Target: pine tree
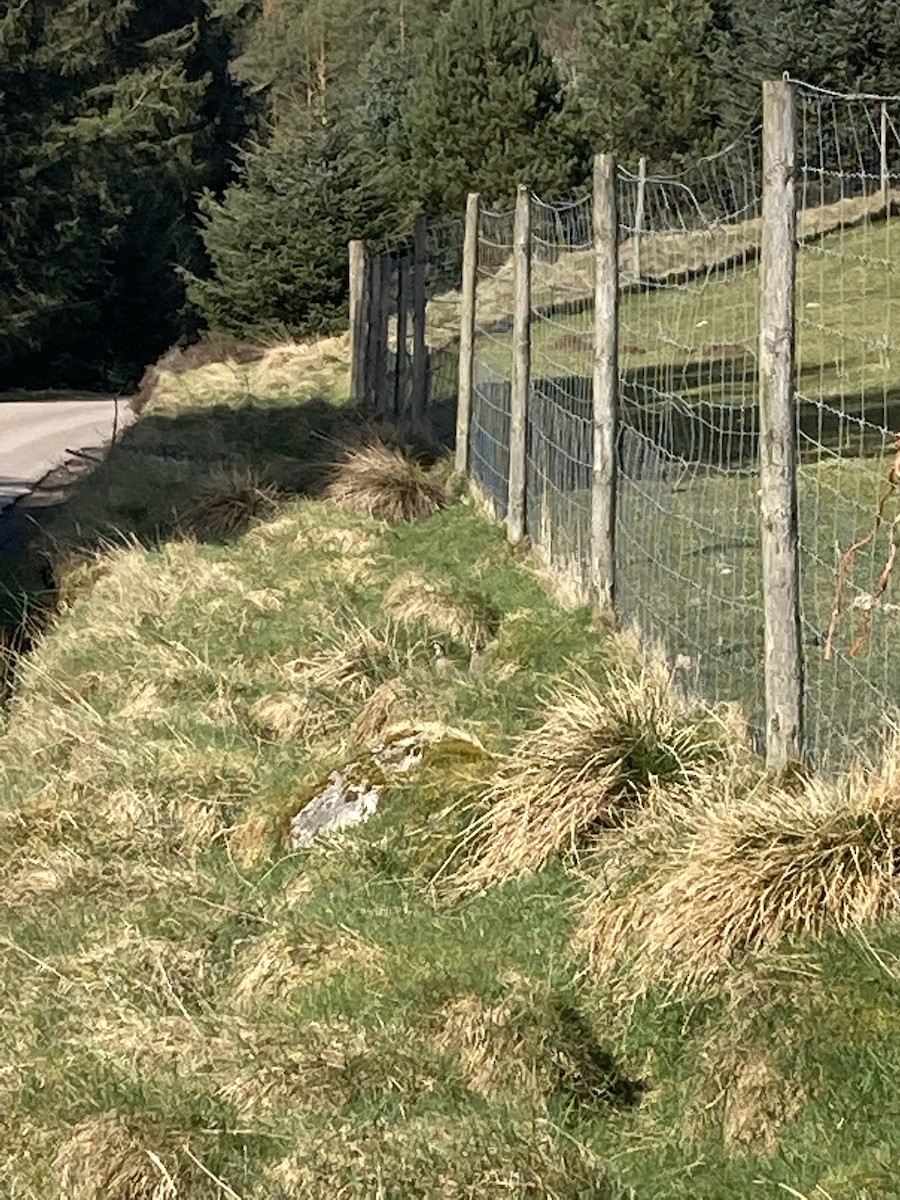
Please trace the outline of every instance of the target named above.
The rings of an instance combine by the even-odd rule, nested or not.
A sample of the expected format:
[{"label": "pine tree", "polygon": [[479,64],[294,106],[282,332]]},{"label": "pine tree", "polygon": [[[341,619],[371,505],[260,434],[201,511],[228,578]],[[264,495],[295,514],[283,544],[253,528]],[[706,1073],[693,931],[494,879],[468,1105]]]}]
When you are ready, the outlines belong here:
[{"label": "pine tree", "polygon": [[222,62],[214,80],[208,38],[212,29],[202,0],[35,0],[9,9],[0,22],[0,80],[5,168],[0,179],[0,352],[8,382],[79,383],[114,386],[140,374],[142,363],[165,347],[177,333],[183,290],[174,267],[196,259],[198,244],[192,226],[194,193],[203,182],[224,183],[221,168],[206,172],[234,128],[219,118],[231,106]]},{"label": "pine tree", "polygon": [[413,94],[409,114],[410,169],[420,201],[431,214],[461,213],[467,190],[477,190],[496,203],[509,203],[518,183],[527,183],[543,193],[557,194],[583,178],[587,170],[585,147],[565,128],[563,86],[550,57],[542,50],[530,0],[455,0],[437,28],[423,75]]},{"label": "pine tree", "polygon": [[208,193],[203,202],[203,240],[213,270],[210,278],[190,277],[189,298],[214,329],[251,337],[284,330],[297,334],[327,331],[346,316],[346,257],[348,240],[371,225],[371,196],[361,185],[360,169],[342,132],[326,122],[307,120],[282,123],[267,144],[245,152],[239,179],[218,202]]},{"label": "pine tree", "polygon": [[643,154],[659,167],[674,166],[684,159],[714,148],[722,122],[724,41],[730,23],[727,5],[709,0],[599,0],[586,35],[586,57],[579,93],[591,139],[598,149],[609,149],[633,164]]}]

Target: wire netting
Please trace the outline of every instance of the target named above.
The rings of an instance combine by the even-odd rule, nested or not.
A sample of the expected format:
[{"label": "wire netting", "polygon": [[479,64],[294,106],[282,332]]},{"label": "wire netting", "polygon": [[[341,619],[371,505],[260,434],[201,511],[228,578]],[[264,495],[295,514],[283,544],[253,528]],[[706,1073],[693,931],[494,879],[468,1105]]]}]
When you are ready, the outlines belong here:
[{"label": "wire netting", "polygon": [[497,519],[505,519],[508,505],[511,374],[511,341],[514,283],[513,252],[514,212],[493,212],[483,207],[479,213],[476,294],[476,319],[473,349],[473,386],[469,441],[470,475],[480,494]]},{"label": "wire netting", "polygon": [[531,197],[532,282],[531,309],[531,385],[526,424],[526,532],[545,561],[586,591],[589,587],[592,453],[593,327],[594,254],[591,198],[553,206]]},{"label": "wire netting", "polygon": [[[758,421],[762,131],[758,129],[675,176],[618,171],[620,406],[616,543],[619,615],[663,647],[682,680],[710,701],[739,701],[761,742],[765,723]],[[895,558],[900,556],[900,314],[896,310],[900,192],[900,97],[840,96],[797,83],[797,194],[796,377],[802,620],[804,641],[806,752],[821,769],[835,770],[863,754],[876,755],[900,707],[900,672],[894,668],[900,620]],[[590,198],[554,203],[531,197],[531,380],[526,423],[526,531],[542,557],[583,591],[590,586],[595,259]],[[469,461],[471,479],[497,519],[507,515],[514,299],[514,214],[480,207],[476,313]],[[447,383],[430,384],[431,396],[455,396],[460,302],[461,224],[429,229],[427,338],[432,365],[447,353]]]},{"label": "wire netting", "polygon": [[621,615],[665,648],[686,683],[711,701],[740,701],[754,730],[764,728],[763,635],[760,539],[758,515],[758,257],[760,234],[759,138],[754,134],[674,177],[619,173],[620,264],[619,368],[620,374],[619,481],[616,539],[618,598]]},{"label": "wire netting", "polygon": [[878,754],[886,726],[896,726],[900,695],[900,599],[894,561],[900,539],[900,507],[894,458],[900,421],[900,231],[896,220],[900,195],[900,97],[844,96],[797,84],[798,238],[796,310],[796,390],[798,406],[801,605],[805,650],[807,744],[821,767],[839,766],[853,758]]}]

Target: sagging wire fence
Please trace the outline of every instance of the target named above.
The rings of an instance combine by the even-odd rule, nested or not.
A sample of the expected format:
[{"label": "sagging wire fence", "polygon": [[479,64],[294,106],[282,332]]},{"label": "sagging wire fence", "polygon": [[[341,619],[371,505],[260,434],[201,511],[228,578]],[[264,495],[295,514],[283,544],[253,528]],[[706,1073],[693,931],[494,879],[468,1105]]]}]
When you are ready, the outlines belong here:
[{"label": "sagging wire fence", "polygon": [[[788,80],[770,86],[769,124],[674,177],[618,170],[616,180],[617,298],[612,315],[599,313],[597,196],[553,205],[520,190],[518,212],[478,208],[470,353],[460,367],[464,461],[476,491],[512,531],[523,508],[525,531],[539,554],[586,595],[598,595],[597,552],[605,508],[614,507],[615,607],[661,645],[687,683],[712,701],[739,701],[773,762],[803,753],[827,770],[878,751],[900,705],[900,607],[889,595],[900,545],[900,460],[894,461],[900,418],[900,369],[895,316],[900,107],[898,98],[832,95]],[[610,498],[595,453],[599,428],[610,419],[595,391],[612,345],[617,372],[615,472]]]}]

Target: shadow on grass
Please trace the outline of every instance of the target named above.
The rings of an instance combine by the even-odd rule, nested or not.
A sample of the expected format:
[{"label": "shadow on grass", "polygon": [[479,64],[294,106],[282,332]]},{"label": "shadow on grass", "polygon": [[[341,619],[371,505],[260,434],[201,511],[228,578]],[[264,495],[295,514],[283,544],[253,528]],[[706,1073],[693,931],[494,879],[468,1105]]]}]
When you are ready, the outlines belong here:
[{"label": "shadow on grass", "polygon": [[[40,498],[34,497],[5,514],[0,522],[0,698],[8,688],[14,658],[32,645],[57,607],[61,567],[110,546],[136,543],[150,547],[187,534],[202,542],[227,542],[241,535],[257,517],[272,509],[273,498],[319,495],[342,449],[375,433],[393,441],[426,462],[436,459],[440,446],[426,435],[400,432],[359,409],[316,399],[294,403],[264,403],[252,399],[240,404],[204,405],[170,413],[150,411],[126,429],[101,465]],[[209,500],[219,488],[225,493],[224,502],[235,505],[225,521],[209,520]],[[447,404],[435,400],[434,423],[444,430]],[[228,497],[229,480],[237,482],[234,497]]]}]

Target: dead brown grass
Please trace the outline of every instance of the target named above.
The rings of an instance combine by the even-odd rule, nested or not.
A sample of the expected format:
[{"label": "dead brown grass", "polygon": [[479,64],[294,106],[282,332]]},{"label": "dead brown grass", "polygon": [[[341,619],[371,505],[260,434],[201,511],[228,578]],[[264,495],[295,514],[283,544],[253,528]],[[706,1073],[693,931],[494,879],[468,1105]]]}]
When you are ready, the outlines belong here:
[{"label": "dead brown grass", "polygon": [[414,1114],[401,1121],[374,1121],[349,1128],[343,1124],[321,1134],[300,1149],[293,1151],[268,1171],[265,1182],[253,1200],[289,1200],[301,1196],[331,1196],[339,1200],[369,1197],[440,1198],[444,1200],[567,1200],[591,1196],[600,1200],[613,1194],[602,1161],[575,1137],[555,1140],[546,1125],[536,1124],[520,1131],[499,1132],[496,1121],[467,1114],[464,1119]]},{"label": "dead brown grass", "polygon": [[535,1111],[544,1111],[549,1097],[560,1091],[581,1102],[607,1103],[613,1099],[616,1085],[610,1062],[591,1045],[591,1032],[555,1006],[555,999],[548,986],[511,973],[503,980],[504,994],[491,1004],[473,993],[458,996],[440,1012],[441,1027],[434,1040],[438,1050],[458,1060],[469,1088],[491,1101],[510,1095],[526,1100]]},{"label": "dead brown grass", "polygon": [[77,1125],[59,1150],[54,1165],[60,1188],[60,1200],[176,1200],[179,1194],[176,1182],[166,1166],[158,1145],[151,1144],[145,1137],[136,1135],[119,1116],[111,1113],[85,1119]]},{"label": "dead brown grass", "polygon": [[652,791],[664,788],[680,791],[696,786],[738,753],[729,720],[684,697],[673,685],[665,664],[650,661],[636,674],[621,672],[604,685],[584,676],[574,683],[558,684],[546,699],[544,724],[522,736],[497,773],[483,800],[486,811],[467,831],[461,844],[462,860],[444,884],[452,890],[471,891],[539,868],[559,852],[576,855],[604,831],[624,824]]},{"label": "dead brown grass", "polygon": [[498,615],[484,596],[472,588],[461,590],[444,581],[431,580],[416,572],[407,572],[398,576],[387,590],[384,600],[386,610],[399,620],[407,622],[421,622],[472,649],[482,650],[496,632],[499,622]]},{"label": "dead brown grass", "polygon": [[251,468],[222,466],[211,471],[197,486],[192,504],[181,520],[185,530],[200,538],[218,540],[234,537],[244,532],[256,521],[271,517],[276,509],[280,491],[273,485],[265,482]]},{"label": "dead brown grass", "polygon": [[447,506],[448,500],[444,486],[433,472],[399,450],[380,441],[375,441],[368,445],[348,450],[334,468],[332,479],[325,491],[325,498],[350,511],[394,523],[423,520]]},{"label": "dead brown grass", "polygon": [[701,797],[671,817],[668,829],[660,828],[654,844],[635,849],[630,869],[599,889],[589,904],[576,941],[600,975],[625,967],[636,991],[661,978],[680,989],[704,988],[746,956],[769,951],[787,936],[803,934],[819,937],[828,929],[861,930],[900,913],[897,854],[900,837],[900,742],[894,740],[879,771],[867,778],[856,772],[832,786],[814,778],[788,788],[765,785],[715,804]]},{"label": "dead brown grass", "polygon": [[376,974],[381,971],[383,954],[380,948],[348,928],[310,925],[300,934],[278,929],[257,939],[250,945],[239,963],[230,990],[231,1000],[238,1010],[248,1009],[257,1003],[278,996],[282,999],[292,991],[322,981],[338,971],[351,967],[358,967]]}]

